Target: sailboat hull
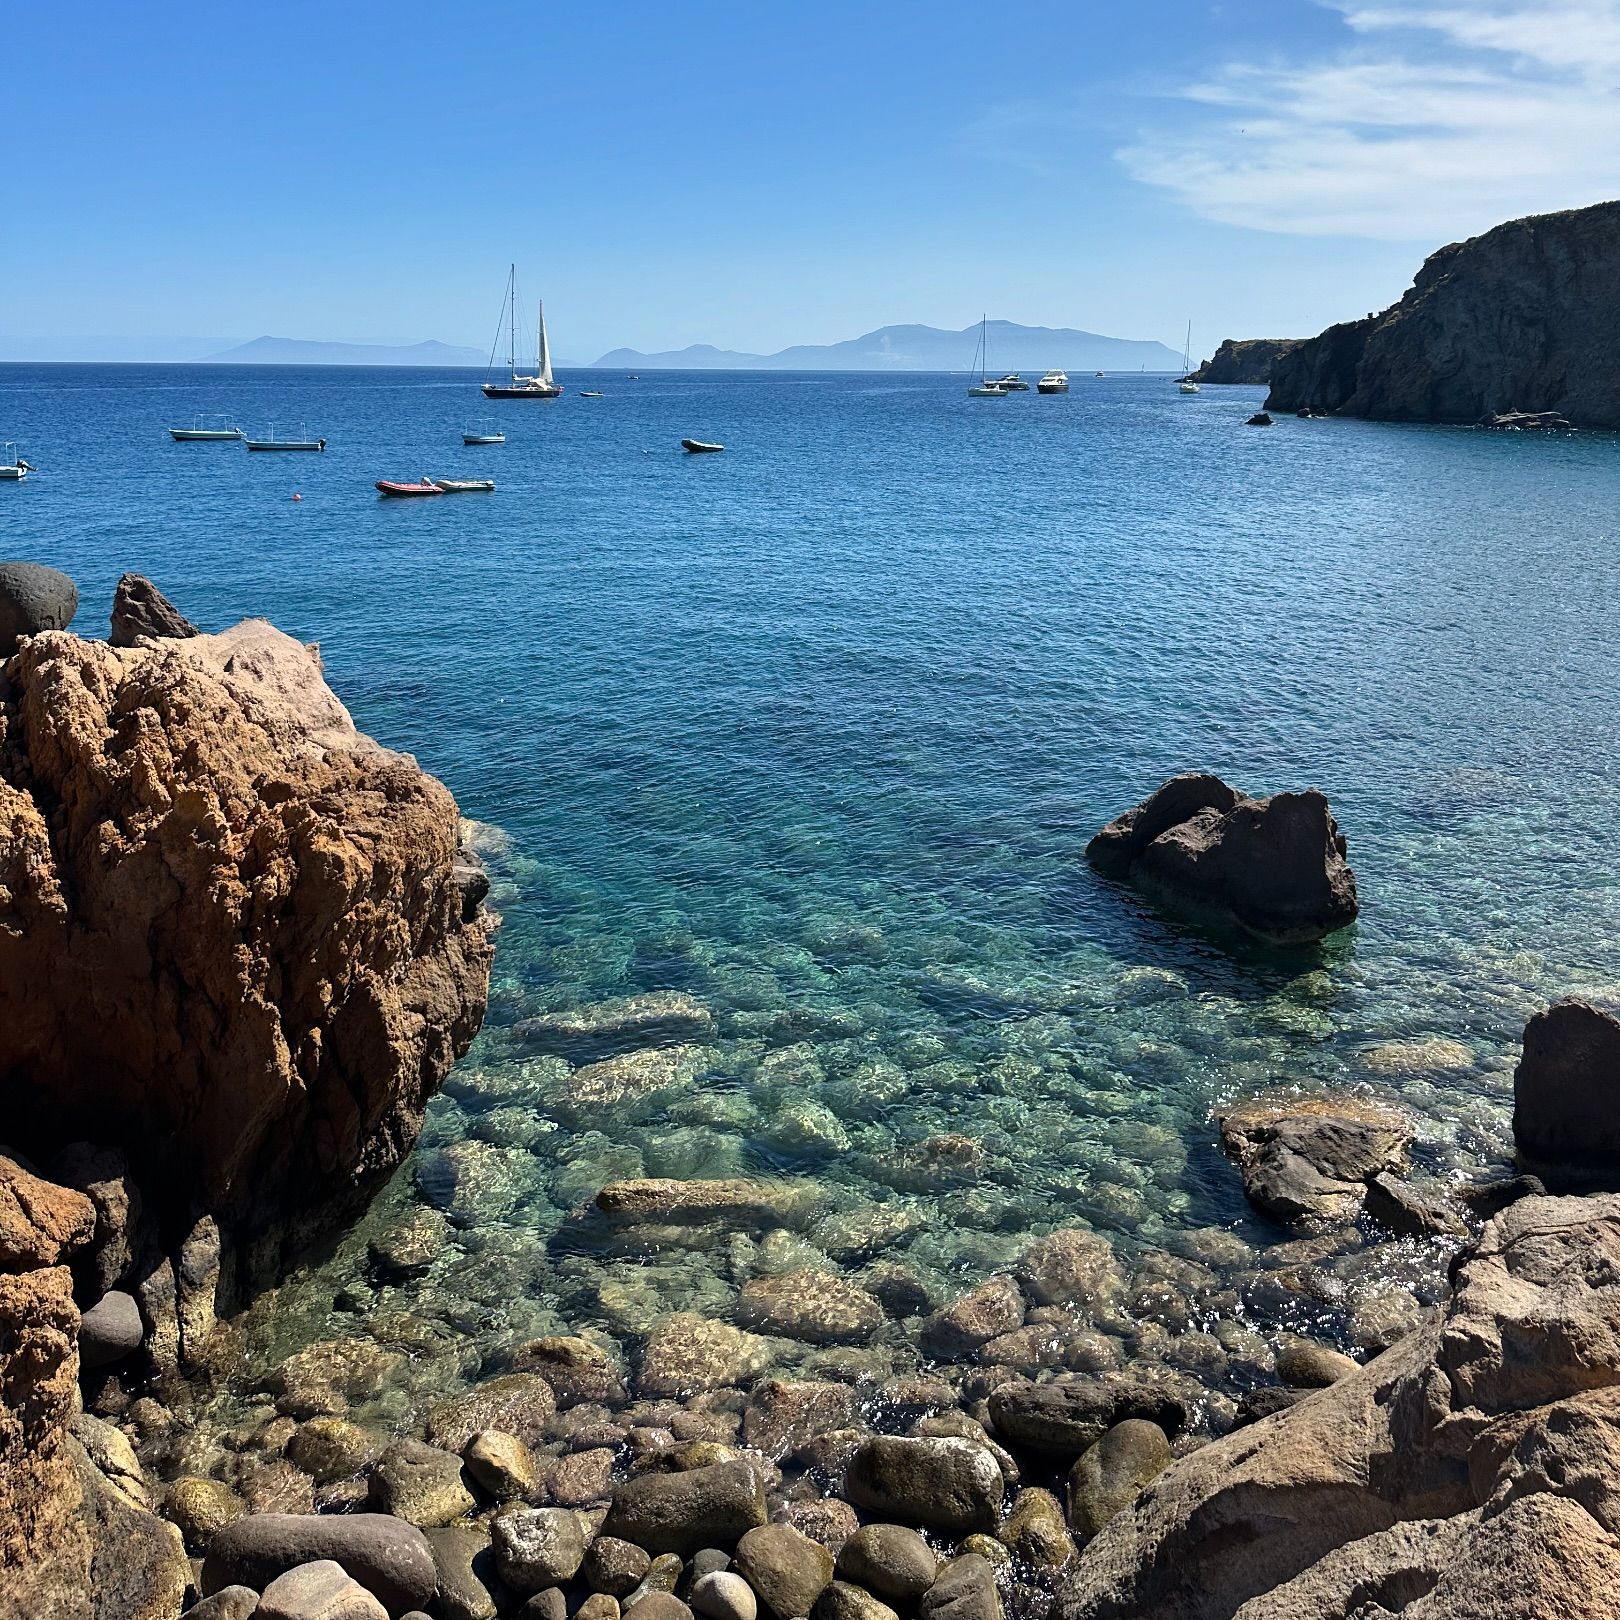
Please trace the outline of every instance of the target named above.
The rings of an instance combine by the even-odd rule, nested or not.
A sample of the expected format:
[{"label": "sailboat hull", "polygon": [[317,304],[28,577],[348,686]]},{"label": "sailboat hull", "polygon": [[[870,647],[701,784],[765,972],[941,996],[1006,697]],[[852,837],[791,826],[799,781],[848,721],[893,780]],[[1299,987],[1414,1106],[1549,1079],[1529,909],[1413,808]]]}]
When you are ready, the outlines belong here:
[{"label": "sailboat hull", "polygon": [[559,384],[507,384],[487,383],[481,386],[484,396],[491,399],[553,399],[562,395],[565,389]]}]

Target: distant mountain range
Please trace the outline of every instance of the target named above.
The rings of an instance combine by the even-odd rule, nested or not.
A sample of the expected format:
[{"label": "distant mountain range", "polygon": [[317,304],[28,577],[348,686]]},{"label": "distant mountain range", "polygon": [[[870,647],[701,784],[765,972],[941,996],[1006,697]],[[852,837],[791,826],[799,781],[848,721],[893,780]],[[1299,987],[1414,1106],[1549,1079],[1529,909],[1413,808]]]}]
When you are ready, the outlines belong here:
[{"label": "distant mountain range", "polygon": [[[706,344],[651,354],[627,348],[615,349],[594,362],[599,369],[733,369],[893,371],[967,371],[971,365],[979,333],[978,322],[957,332],[917,324],[887,326],[852,339],[828,345],[796,345],[766,356],[722,350]],[[1180,372],[1181,357],[1160,342],[1114,338],[1075,329],[1031,327],[1000,320],[988,323],[989,371],[1042,371],[1049,369]]]},{"label": "distant mountain range", "polygon": [[263,336],[223,352],[207,356],[204,363],[483,367],[489,357],[482,352],[429,340],[410,345],[379,345],[326,342]]}]

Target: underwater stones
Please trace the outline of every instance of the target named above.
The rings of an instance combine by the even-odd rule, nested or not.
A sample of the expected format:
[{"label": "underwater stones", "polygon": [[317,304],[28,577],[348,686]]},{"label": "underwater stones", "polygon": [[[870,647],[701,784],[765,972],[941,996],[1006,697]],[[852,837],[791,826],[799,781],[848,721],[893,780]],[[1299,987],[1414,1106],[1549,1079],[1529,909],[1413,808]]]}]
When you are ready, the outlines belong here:
[{"label": "underwater stones", "polygon": [[482,1381],[467,1393],[441,1401],[429,1410],[426,1423],[427,1436],[434,1444],[459,1454],[477,1433],[493,1428],[514,1436],[531,1446],[542,1443],[547,1423],[556,1411],[556,1401],[546,1380],[533,1373],[510,1373]]},{"label": "underwater stones", "polygon": [[837,1554],[836,1573],[846,1581],[864,1588],[895,1607],[909,1612],[937,1578],[938,1561],[933,1550],[917,1531],[900,1525],[878,1523],[861,1527],[845,1542]]},{"label": "underwater stones", "polygon": [[504,1148],[470,1137],[422,1156],[416,1165],[415,1180],[423,1196],[460,1228],[475,1228],[504,1218],[537,1187],[538,1170],[535,1158],[523,1149]]},{"label": "underwater stones", "polygon": [[805,1270],[752,1279],[740,1290],[736,1305],[737,1318],[748,1327],[815,1344],[827,1345],[852,1342],[864,1338],[885,1322],[885,1314],[879,1302],[865,1290],[829,1272]]},{"label": "underwater stones", "polygon": [[1383,1042],[1363,1050],[1359,1056],[1363,1066],[1380,1073],[1399,1075],[1472,1069],[1477,1061],[1473,1050],[1463,1042],[1445,1037],[1430,1037],[1416,1040]]},{"label": "underwater stones", "polygon": [[372,1266],[387,1281],[400,1281],[420,1274],[430,1268],[441,1252],[447,1239],[447,1225],[443,1216],[431,1208],[416,1208],[405,1220],[373,1237],[368,1244],[368,1253]]},{"label": "underwater stones", "polygon": [[1174,1458],[1166,1434],[1158,1424],[1141,1419],[1127,1419],[1109,1429],[1076,1460],[1069,1478],[1069,1513],[1076,1530],[1093,1537],[1115,1515],[1131,1505],[1144,1488],[1170,1465]]},{"label": "underwater stones", "polygon": [[1170,779],[1150,797],[1103,828],[1087,846],[1087,858],[1104,875],[1129,880],[1162,901],[1242,929],[1270,943],[1287,945],[1313,942],[1354,921],[1358,910],[1354,877],[1346,859],[1346,845],[1323,795],[1314,789],[1253,800],[1211,775],[1187,774]]},{"label": "underwater stones", "polygon": [[789,1523],[835,1555],[839,1549],[859,1527],[859,1518],[852,1506],[838,1497],[811,1497],[806,1499],[786,1501],[771,1514],[773,1522]]},{"label": "underwater stones", "polygon": [[753,1590],[741,1576],[728,1570],[705,1572],[693,1582],[689,1596],[689,1604],[694,1613],[704,1616],[706,1620],[756,1620],[757,1601]]},{"label": "underwater stones", "polygon": [[876,1156],[862,1155],[858,1164],[863,1173],[903,1193],[932,1193],[975,1184],[982,1173],[985,1157],[984,1144],[963,1133],[938,1133],[919,1142]]},{"label": "underwater stones", "polygon": [[595,1201],[597,1209],[615,1225],[655,1224],[670,1225],[719,1223],[749,1229],[777,1227],[802,1228],[813,1214],[822,1194],[812,1184],[729,1179],[681,1181],[665,1177],[612,1182],[600,1189]]},{"label": "underwater stones", "polygon": [[381,1453],[384,1444],[379,1436],[343,1418],[319,1417],[300,1423],[286,1442],[285,1456],[319,1486],[355,1477],[372,1464]]},{"label": "underwater stones", "polygon": [[625,1391],[621,1372],[605,1350],[586,1338],[567,1335],[556,1335],[525,1341],[512,1353],[511,1370],[534,1373],[543,1377],[554,1393],[559,1408],[585,1403],[615,1404],[624,1399]]},{"label": "underwater stones", "polygon": [[246,1505],[234,1490],[220,1481],[195,1477],[182,1477],[172,1482],[166,1491],[162,1506],[163,1516],[179,1528],[189,1550],[195,1552],[204,1551],[212,1539],[224,1526],[243,1516],[247,1511]]},{"label": "underwater stones", "polygon": [[539,1482],[530,1449],[516,1437],[497,1430],[484,1430],[474,1435],[463,1449],[462,1459],[467,1471],[479,1486],[498,1501],[520,1500],[532,1496]]},{"label": "underwater stones", "polygon": [[738,1461],[669,1474],[647,1474],[625,1481],[616,1490],[601,1532],[634,1542],[653,1554],[674,1553],[685,1557],[703,1547],[731,1547],[748,1531],[766,1522],[764,1491],[758,1475],[747,1463]]},{"label": "underwater stones", "polygon": [[774,1351],[767,1341],[731,1325],[688,1312],[667,1316],[654,1327],[643,1349],[637,1387],[641,1395],[654,1398],[679,1397],[749,1381],[771,1365]]},{"label": "underwater stones", "polygon": [[822,1103],[800,1096],[791,1096],[782,1100],[760,1131],[761,1139],[778,1154],[808,1158],[828,1157],[848,1151],[851,1145],[849,1133],[834,1113]]},{"label": "underwater stones", "polygon": [[998,1523],[1005,1485],[1001,1468],[988,1447],[963,1438],[874,1436],[857,1448],[846,1469],[845,1494],[856,1507],[872,1515],[933,1529],[948,1535],[963,1535],[976,1530],[993,1531]]},{"label": "underwater stones", "polygon": [[845,1384],[816,1381],[792,1382],[774,1379],[759,1383],[750,1391],[742,1422],[742,1437],[744,1444],[776,1460],[820,1434],[842,1428],[854,1419],[858,1407],[855,1392]]},{"label": "underwater stones", "polygon": [[668,1091],[690,1083],[702,1066],[704,1050],[691,1044],[669,1047],[653,1047],[608,1058],[579,1067],[557,1086],[552,1096],[551,1111],[564,1120],[581,1125],[593,1123],[603,1112],[651,1102]]},{"label": "underwater stones", "polygon": [[1413,1134],[1410,1122],[1398,1112],[1348,1096],[1304,1097],[1283,1094],[1258,1097],[1229,1109],[1219,1120],[1222,1146],[1238,1162],[1249,1201],[1278,1220],[1318,1225],[1353,1220],[1361,1208],[1367,1180],[1381,1172],[1402,1169]]},{"label": "underwater stones", "polygon": [[282,1573],[308,1563],[329,1559],[337,1563],[394,1614],[426,1606],[436,1590],[437,1575],[429,1546],[421,1531],[399,1519],[383,1514],[360,1513],[351,1515],[259,1514],[236,1520],[214,1536],[203,1563],[198,1586],[205,1597],[235,1584],[261,1591]]},{"label": "underwater stones", "polygon": [[72,579],[62,572],[39,564],[22,561],[0,562],[0,659],[9,657],[15,650],[19,638],[38,634],[43,631],[65,629],[77,611],[78,591]]},{"label": "underwater stones", "polygon": [[462,1459],[457,1455],[409,1438],[391,1443],[374,1467],[369,1478],[369,1500],[374,1507],[422,1528],[442,1526],[473,1510],[477,1502],[464,1483]]},{"label": "underwater stones", "polygon": [[585,1557],[586,1535],[576,1511],[560,1508],[514,1508],[498,1514],[490,1523],[491,1541],[496,1567],[503,1582],[519,1597],[526,1597],[545,1588],[559,1585],[573,1578]]},{"label": "underwater stones", "polygon": [[1037,1569],[1060,1569],[1075,1555],[1076,1548],[1065,1519],[1063,1506],[1052,1492],[1040,1487],[1030,1487],[1020,1491],[998,1533],[998,1538],[1016,1556]]},{"label": "underwater stones", "polygon": [[1005,1383],[990,1392],[988,1403],[991,1428],[1006,1445],[1057,1458],[1076,1458],[1119,1422],[1133,1417],[1153,1422],[1173,1437],[1187,1421],[1185,1403],[1168,1387],[1122,1374],[1065,1375],[1044,1383],[1017,1381]]},{"label": "underwater stones", "polygon": [[1022,1326],[1025,1313],[1025,1302],[1019,1286],[1009,1277],[991,1277],[925,1320],[921,1332],[922,1345],[928,1354],[948,1359],[964,1355],[993,1339]]},{"label": "underwater stones", "polygon": [[713,1014],[697,999],[685,993],[663,991],[645,993],[559,1012],[541,1014],[517,1023],[514,1034],[532,1050],[559,1052],[579,1062],[597,1061],[638,1046],[707,1040],[716,1032]]},{"label": "underwater stones", "polygon": [[1578,1171],[1611,1170],[1620,1165],[1620,1017],[1605,1009],[1577,1000],[1565,1000],[1533,1016],[1525,1026],[1522,1055],[1514,1076],[1513,1133],[1521,1160],[1549,1170],[1566,1167]]},{"label": "underwater stones", "polygon": [[605,1503],[611,1495],[614,1452],[604,1447],[574,1452],[558,1459],[548,1467],[544,1483],[546,1492],[551,1501],[559,1506],[582,1507]]},{"label": "underwater stones", "polygon": [[264,1382],[281,1414],[296,1418],[344,1414],[351,1398],[365,1397],[389,1381],[401,1364],[401,1356],[366,1338],[348,1337],[318,1341],[282,1361]]},{"label": "underwater stones", "polygon": [[897,1203],[869,1205],[827,1216],[815,1224],[810,1234],[814,1242],[835,1261],[855,1263],[887,1254],[906,1244],[928,1224],[922,1213],[914,1207]]},{"label": "underwater stones", "polygon": [[876,1297],[888,1315],[894,1318],[905,1318],[920,1315],[933,1309],[937,1302],[937,1292],[913,1267],[898,1261],[880,1262],[864,1267],[856,1276],[857,1283]]}]

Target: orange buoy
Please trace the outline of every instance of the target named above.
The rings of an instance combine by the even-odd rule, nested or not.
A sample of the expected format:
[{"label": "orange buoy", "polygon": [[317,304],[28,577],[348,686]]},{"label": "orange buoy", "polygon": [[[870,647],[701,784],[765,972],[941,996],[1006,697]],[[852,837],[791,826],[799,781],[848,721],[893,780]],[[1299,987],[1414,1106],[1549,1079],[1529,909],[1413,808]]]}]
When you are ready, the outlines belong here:
[{"label": "orange buoy", "polygon": [[292,496],[293,501],[301,501],[302,497],[300,493],[295,492]]}]

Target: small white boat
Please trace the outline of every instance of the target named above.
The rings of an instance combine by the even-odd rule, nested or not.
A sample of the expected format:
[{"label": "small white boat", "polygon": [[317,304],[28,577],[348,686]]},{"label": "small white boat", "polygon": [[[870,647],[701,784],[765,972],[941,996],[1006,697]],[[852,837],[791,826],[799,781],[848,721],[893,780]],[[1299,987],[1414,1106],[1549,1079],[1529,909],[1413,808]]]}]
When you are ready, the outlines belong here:
[{"label": "small white boat", "polygon": [[447,493],[482,492],[493,492],[496,486],[493,480],[467,480],[433,479],[425,481],[433,484],[439,491]]},{"label": "small white boat", "polygon": [[241,428],[224,416],[206,419],[199,415],[194,426],[180,428],[170,427],[168,431],[172,439],[178,442],[214,442],[239,440],[244,436]]},{"label": "small white boat", "polygon": [[30,464],[16,454],[14,444],[7,442],[4,447],[7,459],[0,462],[0,480],[21,482],[32,469]]},{"label": "small white boat", "polygon": [[1041,394],[1060,394],[1069,392],[1069,380],[1065,372],[1059,369],[1049,371],[1037,381],[1037,391]]},{"label": "small white boat", "polygon": [[474,433],[464,432],[462,436],[464,446],[479,445],[501,445],[505,443],[505,434],[496,432],[482,432]]},{"label": "small white boat", "polygon": [[274,424],[271,424],[267,436],[257,440],[244,437],[243,441],[249,451],[295,451],[318,452],[324,451],[327,442],[324,437],[312,439],[303,436],[306,430],[301,426],[299,439],[276,439]]},{"label": "small white boat", "polygon": [[587,391],[580,392],[580,398],[601,398],[605,396],[601,391]]},{"label": "small white boat", "polygon": [[723,451],[725,447],[721,444],[712,442],[700,441],[688,438],[681,441],[681,447],[687,452],[692,454],[715,453]]},{"label": "small white boat", "polygon": [[966,391],[969,397],[984,398],[1007,398],[1009,390],[1004,379],[991,379],[987,373],[987,347],[986,338],[987,322],[985,316],[981,314],[981,334],[975,351],[975,363],[980,371],[978,383],[969,386]]},{"label": "small white boat", "polygon": [[1099,370],[1094,374],[1096,378],[1105,378],[1105,373]]},{"label": "small white boat", "polygon": [[1183,357],[1184,365],[1184,373],[1178,384],[1180,394],[1193,395],[1200,393],[1200,386],[1190,375],[1192,369],[1190,361],[1190,338],[1191,324],[1189,320]]}]

